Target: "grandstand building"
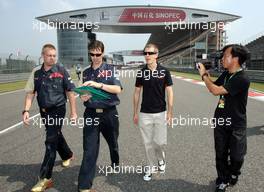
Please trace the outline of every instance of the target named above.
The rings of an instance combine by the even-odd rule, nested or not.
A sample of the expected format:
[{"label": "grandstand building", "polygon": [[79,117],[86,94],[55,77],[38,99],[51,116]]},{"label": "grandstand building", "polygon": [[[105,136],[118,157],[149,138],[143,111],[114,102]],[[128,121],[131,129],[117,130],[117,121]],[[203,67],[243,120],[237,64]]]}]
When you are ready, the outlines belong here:
[{"label": "grandstand building", "polygon": [[189,8],[162,6],[149,6],[125,6],[103,7],[94,8],[70,11],[37,17],[37,19],[48,24],[48,26],[55,26],[57,29],[58,49],[59,59],[64,65],[71,66],[77,64],[81,64],[85,65],[89,63],[89,58],[87,48],[87,44],[96,38],[95,32],[116,33],[147,33],[151,34],[148,42],[156,43],[160,47],[159,62],[165,65],[176,68],[192,68],[197,55],[214,52],[222,48],[225,44],[226,35],[224,27],[226,24],[240,18],[241,17],[235,15],[213,11]]},{"label": "grandstand building", "polygon": [[246,66],[248,70],[260,70],[264,71],[264,36],[260,36],[262,37],[259,37],[249,43],[245,45],[249,50],[251,54],[251,56],[250,60],[247,64],[247,66]]}]

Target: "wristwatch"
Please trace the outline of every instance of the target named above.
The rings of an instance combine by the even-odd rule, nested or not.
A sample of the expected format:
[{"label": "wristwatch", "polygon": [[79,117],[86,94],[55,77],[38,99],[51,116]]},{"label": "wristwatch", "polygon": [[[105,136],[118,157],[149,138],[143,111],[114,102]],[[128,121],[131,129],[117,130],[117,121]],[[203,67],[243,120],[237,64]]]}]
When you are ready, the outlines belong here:
[{"label": "wristwatch", "polygon": [[207,76],[208,78],[208,73],[206,71],[201,77],[204,82],[204,76]]},{"label": "wristwatch", "polygon": [[29,110],[23,110],[22,113],[23,116],[25,112],[29,112]]}]

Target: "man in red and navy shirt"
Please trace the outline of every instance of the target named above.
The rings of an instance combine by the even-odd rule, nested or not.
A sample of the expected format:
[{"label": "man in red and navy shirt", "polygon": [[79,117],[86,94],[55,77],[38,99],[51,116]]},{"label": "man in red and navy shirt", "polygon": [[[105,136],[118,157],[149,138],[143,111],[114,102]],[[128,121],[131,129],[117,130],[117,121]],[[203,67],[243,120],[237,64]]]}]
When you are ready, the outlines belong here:
[{"label": "man in red and navy shirt", "polygon": [[68,145],[61,131],[62,126],[66,111],[67,96],[69,98],[71,119],[76,120],[77,116],[76,111],[75,97],[73,91],[75,87],[68,73],[63,66],[56,64],[56,48],[51,44],[45,44],[42,49],[42,55],[44,62],[41,66],[37,67],[33,70],[25,88],[26,93],[25,104],[23,112],[22,111],[24,124],[29,125],[29,110],[32,104],[35,95],[37,95],[37,99],[40,110],[40,114],[43,122],[46,128],[46,138],[45,142],[46,150],[44,159],[41,168],[39,177],[40,179],[38,183],[31,189],[32,192],[43,191],[52,186],[52,182],[51,178],[57,150],[63,162],[61,166],[68,167],[73,157],[73,154]]}]

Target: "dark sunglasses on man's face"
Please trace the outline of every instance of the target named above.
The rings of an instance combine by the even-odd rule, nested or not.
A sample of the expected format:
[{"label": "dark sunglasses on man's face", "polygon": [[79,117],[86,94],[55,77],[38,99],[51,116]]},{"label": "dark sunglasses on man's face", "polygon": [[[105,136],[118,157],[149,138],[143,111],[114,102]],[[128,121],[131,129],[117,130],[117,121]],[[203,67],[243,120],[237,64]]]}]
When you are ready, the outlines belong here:
[{"label": "dark sunglasses on man's face", "polygon": [[146,55],[153,55],[157,53],[158,52],[145,52],[144,50],[143,54]]},{"label": "dark sunglasses on man's face", "polygon": [[91,57],[95,57],[93,56],[99,57],[103,54],[101,53],[98,54],[90,53]]}]

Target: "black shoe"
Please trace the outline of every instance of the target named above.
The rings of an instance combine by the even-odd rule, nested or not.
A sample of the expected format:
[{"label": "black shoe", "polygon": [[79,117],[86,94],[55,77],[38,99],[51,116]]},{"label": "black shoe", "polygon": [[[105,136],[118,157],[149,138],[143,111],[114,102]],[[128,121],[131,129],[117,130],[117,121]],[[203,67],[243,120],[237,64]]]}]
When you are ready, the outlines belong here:
[{"label": "black shoe", "polygon": [[119,163],[111,163],[111,167],[114,168],[115,167],[119,167]]},{"label": "black shoe", "polygon": [[221,184],[222,182],[222,181],[218,176],[215,181],[215,185],[217,186]]},{"label": "black shoe", "polygon": [[118,173],[120,171],[119,164],[120,163],[113,163],[111,164],[112,172],[113,173]]},{"label": "black shoe", "polygon": [[232,175],[231,174],[229,183],[232,185],[236,185],[236,184],[238,181],[238,176],[236,175]]},{"label": "black shoe", "polygon": [[227,187],[228,187],[228,184],[226,183],[222,183],[218,185],[217,184],[215,191],[216,192],[225,192]]}]

